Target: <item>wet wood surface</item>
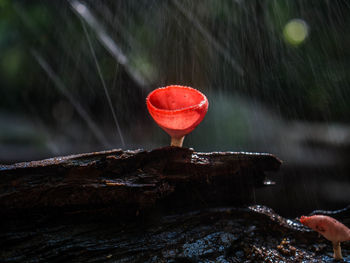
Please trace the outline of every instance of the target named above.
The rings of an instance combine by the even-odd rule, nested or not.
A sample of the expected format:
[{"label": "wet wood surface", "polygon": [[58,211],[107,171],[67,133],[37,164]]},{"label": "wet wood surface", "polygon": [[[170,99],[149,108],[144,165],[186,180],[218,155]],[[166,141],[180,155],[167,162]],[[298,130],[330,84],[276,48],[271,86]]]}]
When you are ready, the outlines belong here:
[{"label": "wet wood surface", "polygon": [[198,206],[199,204],[218,203],[227,203],[238,204],[246,201],[254,187],[263,186],[266,171],[277,171],[281,163],[279,159],[270,154],[223,152],[199,153],[187,148],[165,147],[149,151],[140,150],[130,151],[114,150],[108,151],[60,157],[39,161],[0,166],[0,214],[19,211],[33,211],[37,209],[50,208],[67,210],[76,212],[89,210],[91,212],[105,210],[109,212],[113,211],[122,215],[138,213],[156,205],[168,207],[171,203],[172,207],[188,205]]},{"label": "wet wood surface", "polygon": [[[58,218],[54,220],[41,217],[34,219],[18,218],[0,225],[0,262],[7,262],[180,262],[245,262],[249,263],[258,262],[332,262],[332,247],[331,243],[303,226],[295,219],[286,219],[280,216],[270,209],[262,206],[251,206],[246,208],[238,208],[230,207],[201,209],[179,214],[153,215],[149,217],[140,217],[136,220],[124,223],[116,221],[114,217],[108,217],[95,221],[81,219],[75,220],[68,214],[63,218]],[[350,216],[349,209],[341,210],[331,214],[346,224],[350,224]],[[345,260],[349,261],[350,246],[345,241],[342,245],[343,256]]]},{"label": "wet wood surface", "polygon": [[[250,206],[253,189],[264,186],[267,171],[278,171],[281,164],[279,159],[270,154],[224,152],[200,153],[184,148],[166,147],[149,151],[138,150],[134,151],[115,150],[61,157],[40,161],[0,166],[0,211],[2,222],[0,226],[0,262],[225,262],[332,262],[332,245],[316,233],[301,225],[297,219],[284,218],[267,207],[256,205]],[[345,224],[350,225],[350,209],[327,212]],[[349,242],[342,245],[344,259],[349,260]],[[320,215],[327,211],[315,211]]]}]

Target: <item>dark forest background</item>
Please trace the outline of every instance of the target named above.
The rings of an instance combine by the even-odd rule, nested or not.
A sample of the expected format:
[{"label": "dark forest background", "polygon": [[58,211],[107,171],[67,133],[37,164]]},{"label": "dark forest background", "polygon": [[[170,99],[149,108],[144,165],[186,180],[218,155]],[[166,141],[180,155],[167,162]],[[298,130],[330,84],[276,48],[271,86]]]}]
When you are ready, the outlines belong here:
[{"label": "dark forest background", "polygon": [[146,111],[144,100],[148,93],[155,88],[171,84],[189,85],[204,92],[210,101],[209,112],[204,122],[185,141],[185,145],[200,150],[238,150],[271,151],[295,160],[299,155],[292,153],[296,145],[303,144],[342,148],[349,143],[350,92],[349,88],[350,72],[350,6],[348,1],[304,0],[202,1],[158,1],[154,0],[122,1],[22,1],[0,0],[0,131],[0,161],[9,162],[47,157],[56,155],[114,148],[152,148],[168,144],[169,138],[153,122]]}]

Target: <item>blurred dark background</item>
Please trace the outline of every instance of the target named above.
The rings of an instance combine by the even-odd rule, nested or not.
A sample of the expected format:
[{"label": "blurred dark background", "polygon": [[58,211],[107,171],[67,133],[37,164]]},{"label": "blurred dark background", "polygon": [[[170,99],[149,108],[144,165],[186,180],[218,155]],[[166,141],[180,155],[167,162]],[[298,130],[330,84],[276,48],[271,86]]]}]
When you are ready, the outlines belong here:
[{"label": "blurred dark background", "polygon": [[278,184],[268,189],[256,189],[256,202],[266,204],[277,210],[306,212],[312,209],[338,209],[350,203],[350,187],[348,158],[350,151],[350,88],[350,3],[346,0],[248,0],[199,1],[179,0],[95,1],[91,0],[49,1],[26,1],[0,0],[0,163],[10,163],[51,157],[61,155],[117,148],[130,149],[142,148],[147,149],[169,145],[170,138],[153,122],[147,112],[144,99],[152,89],[171,84],[189,85],[207,94],[210,104],[207,116],[194,132],[186,137],[184,145],[199,151],[253,151],[274,153],[284,161],[282,171],[270,177]]}]

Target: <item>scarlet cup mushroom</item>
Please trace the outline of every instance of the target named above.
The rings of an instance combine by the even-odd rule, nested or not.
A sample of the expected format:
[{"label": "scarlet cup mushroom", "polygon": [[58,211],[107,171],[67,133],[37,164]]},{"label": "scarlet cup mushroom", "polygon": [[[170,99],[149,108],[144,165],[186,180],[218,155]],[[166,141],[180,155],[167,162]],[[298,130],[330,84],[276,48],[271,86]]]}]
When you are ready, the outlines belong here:
[{"label": "scarlet cup mushroom", "polygon": [[195,129],[196,126],[202,121],[208,110],[208,101],[205,95],[197,90],[190,87],[176,85],[172,85],[156,89],[149,94],[146,99],[147,108],[154,121],[166,132],[171,136],[171,146],[175,146],[182,147],[183,141],[185,136]]},{"label": "scarlet cup mushroom", "polygon": [[338,260],[342,259],[342,255],[341,251],[340,242],[346,241],[350,240],[350,229],[335,219],[331,217],[323,215],[314,215],[309,217],[305,216],[301,216],[300,221],[302,224],[316,231],[327,239],[332,242],[333,246],[334,254],[334,259]]}]

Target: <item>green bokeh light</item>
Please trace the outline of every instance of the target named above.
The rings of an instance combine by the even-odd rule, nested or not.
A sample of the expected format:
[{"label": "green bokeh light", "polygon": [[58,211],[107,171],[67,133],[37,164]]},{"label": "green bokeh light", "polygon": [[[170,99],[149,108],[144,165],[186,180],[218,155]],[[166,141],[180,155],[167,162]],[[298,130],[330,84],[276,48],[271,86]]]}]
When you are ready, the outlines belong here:
[{"label": "green bokeh light", "polygon": [[284,37],[286,41],[290,44],[295,46],[299,45],[304,42],[308,35],[308,26],[305,21],[304,21],[300,19],[291,19],[285,26],[283,32]]}]

